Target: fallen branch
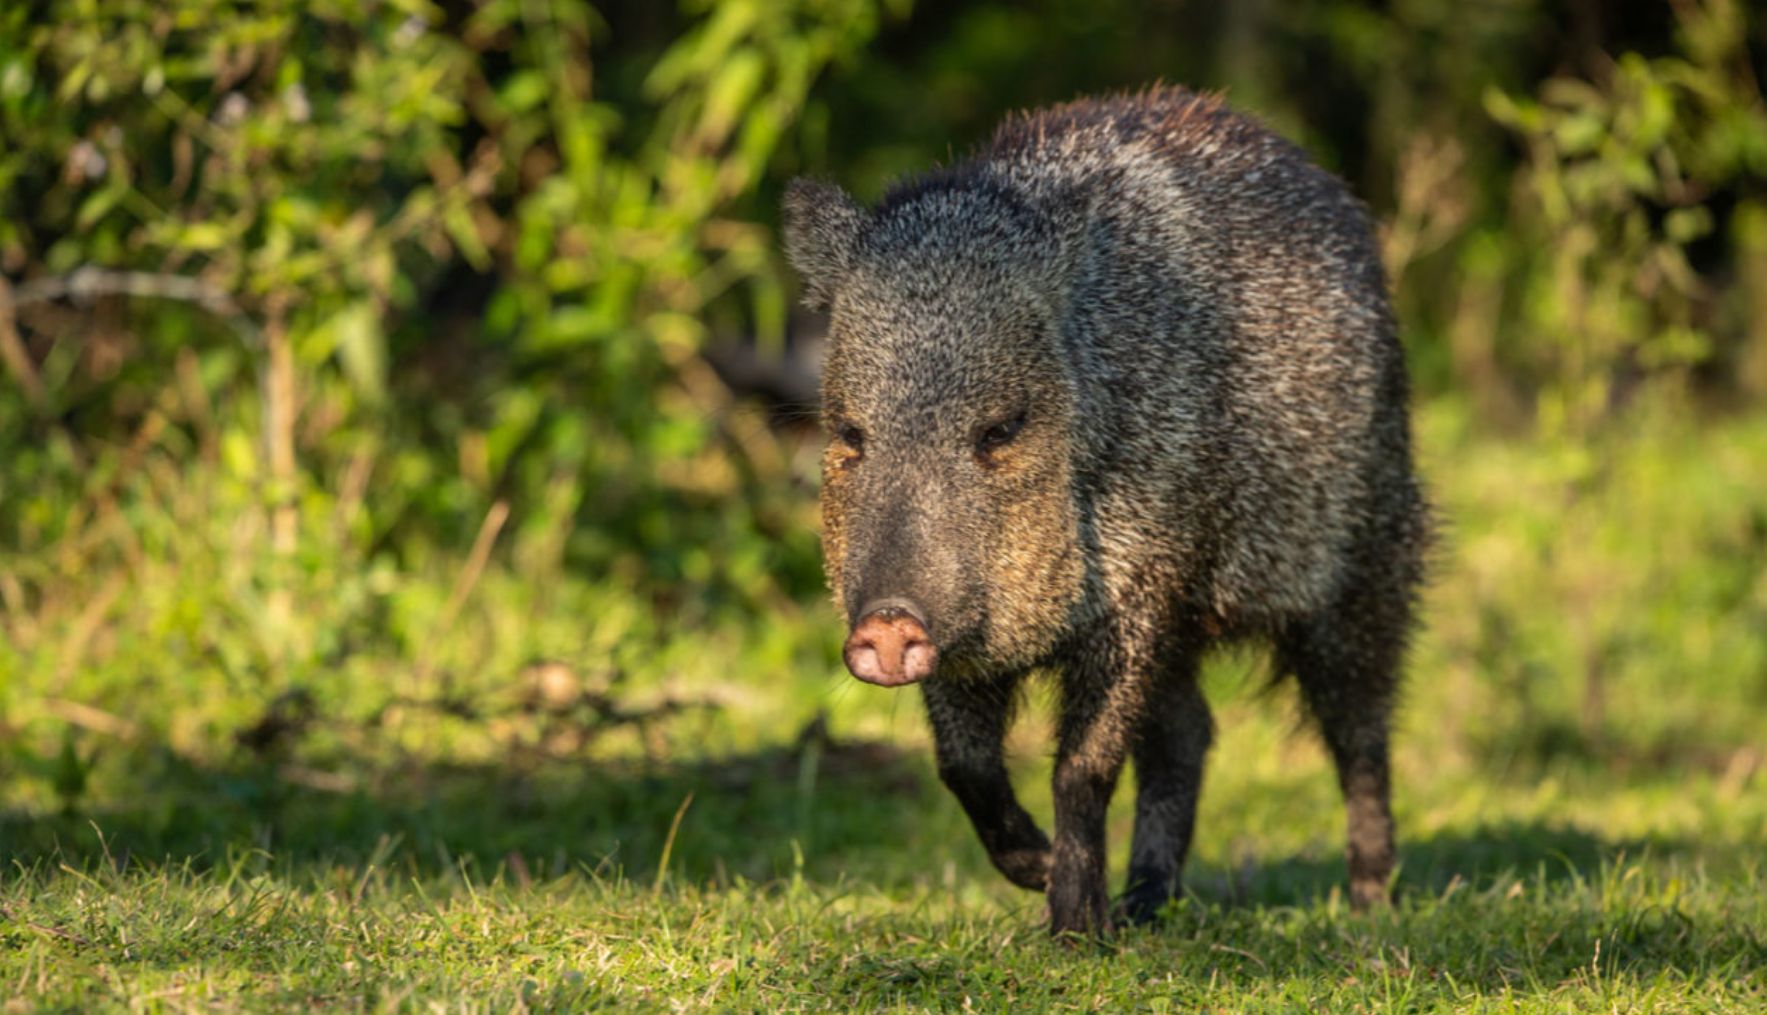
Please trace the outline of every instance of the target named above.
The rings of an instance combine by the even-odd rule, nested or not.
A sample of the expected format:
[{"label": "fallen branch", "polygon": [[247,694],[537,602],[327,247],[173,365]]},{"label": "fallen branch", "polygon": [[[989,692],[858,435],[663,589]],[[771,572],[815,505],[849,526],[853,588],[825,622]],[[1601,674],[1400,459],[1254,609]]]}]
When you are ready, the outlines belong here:
[{"label": "fallen branch", "polygon": [[[178,274],[115,270],[86,266],[65,275],[37,278],[10,287],[10,307],[7,306],[8,284],[0,278],[0,354],[5,354],[5,333],[12,320],[11,308],[63,299],[91,299],[107,296],[165,299],[195,304],[226,320],[250,347],[262,347],[262,337],[257,326],[226,290],[200,279]],[[6,354],[11,368],[10,354]]]},{"label": "fallen branch", "polygon": [[14,290],[14,302],[19,306],[65,298],[92,298],[109,295],[163,298],[200,304],[219,313],[235,314],[240,312],[230,295],[223,290],[199,279],[184,275],[104,269],[88,266],[75,270],[67,275],[38,278],[18,284]]}]

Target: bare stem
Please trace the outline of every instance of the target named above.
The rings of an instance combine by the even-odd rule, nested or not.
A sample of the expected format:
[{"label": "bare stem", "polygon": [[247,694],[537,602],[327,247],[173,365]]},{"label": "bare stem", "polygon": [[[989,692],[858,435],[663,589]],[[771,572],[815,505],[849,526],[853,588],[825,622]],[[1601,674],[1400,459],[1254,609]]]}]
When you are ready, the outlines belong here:
[{"label": "bare stem", "polygon": [[46,402],[41,381],[16,329],[13,309],[19,301],[8,282],[0,276],[0,361],[17,380],[33,408],[41,410]]}]

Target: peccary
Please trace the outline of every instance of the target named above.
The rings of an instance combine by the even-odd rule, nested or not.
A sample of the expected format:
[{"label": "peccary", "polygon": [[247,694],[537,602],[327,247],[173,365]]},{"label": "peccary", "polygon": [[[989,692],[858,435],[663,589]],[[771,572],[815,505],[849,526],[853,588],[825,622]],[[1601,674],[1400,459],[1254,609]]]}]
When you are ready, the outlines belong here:
[{"label": "peccary", "polygon": [[[1212,718],[1197,683],[1198,658],[1213,645],[1256,636],[1273,642],[1279,675],[1292,674],[1334,760],[1347,807],[1349,887],[1357,906],[1386,900],[1395,853],[1389,803],[1389,723],[1430,525],[1409,449],[1408,385],[1369,215],[1342,185],[1293,146],[1212,98],[1165,86],[1134,95],[1082,101],[1010,119],[974,158],[897,185],[868,210],[829,183],[795,180],[784,201],[786,247],[810,305],[830,310],[831,336],[824,372],[823,542],[829,584],[850,625],[844,659],[853,676],[888,687],[921,681],[941,778],[962,804],[997,868],[1016,885],[1046,892],[1052,932],[1103,932],[1115,915],[1148,920],[1173,896],[1189,845]],[[1060,688],[1053,844],[1013,797],[1001,739],[1026,672],[1052,669]],[[1132,756],[1137,774],[1135,823],[1126,889],[1116,912],[1107,905],[1105,815],[1123,763]]]}]

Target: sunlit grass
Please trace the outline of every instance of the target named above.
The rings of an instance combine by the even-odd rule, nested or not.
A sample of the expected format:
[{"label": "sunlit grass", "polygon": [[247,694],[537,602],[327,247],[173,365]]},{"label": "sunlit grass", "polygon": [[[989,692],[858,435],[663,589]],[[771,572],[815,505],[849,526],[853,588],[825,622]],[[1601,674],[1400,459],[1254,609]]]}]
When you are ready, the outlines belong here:
[{"label": "sunlit grass", "polygon": [[[1767,706],[1767,417],[1692,429],[1665,427],[1591,451],[1470,436],[1450,406],[1421,416],[1425,464],[1447,525],[1398,733],[1399,902],[1393,912],[1359,917],[1343,905],[1340,807],[1332,777],[1286,686],[1266,690],[1262,660],[1249,653],[1217,660],[1206,678],[1219,726],[1185,899],[1159,928],[1129,931],[1096,948],[1063,948],[1044,939],[1041,901],[1002,882],[931,770],[917,701],[840,677],[831,621],[819,603],[784,604],[767,625],[715,613],[686,629],[590,577],[487,571],[452,627],[435,623],[459,571],[448,566],[317,577],[298,589],[292,641],[344,647],[275,659],[217,584],[225,518],[168,534],[160,556],[127,572],[65,575],[63,605],[9,621],[0,780],[0,990],[12,1010],[580,1010],[593,1007],[737,1010],[1758,1010],[1767,1005],[1767,784],[1759,732]],[[1036,692],[1012,741],[1028,806],[1049,815],[1046,695]],[[546,696],[603,689],[631,712],[685,704],[647,725],[552,709]],[[77,602],[110,580],[126,583],[95,623]],[[1131,819],[1125,791],[1111,821],[1119,877]],[[71,670],[58,652],[86,623],[89,637]]]}]

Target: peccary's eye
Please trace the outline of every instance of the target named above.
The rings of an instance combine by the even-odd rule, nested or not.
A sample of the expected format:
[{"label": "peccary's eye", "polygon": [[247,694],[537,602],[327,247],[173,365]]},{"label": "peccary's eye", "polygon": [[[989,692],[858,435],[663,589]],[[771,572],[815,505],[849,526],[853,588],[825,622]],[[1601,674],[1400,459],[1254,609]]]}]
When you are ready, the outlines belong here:
[{"label": "peccary's eye", "polygon": [[850,465],[858,460],[863,454],[865,434],[857,425],[849,423],[842,423],[837,426],[835,431],[837,439],[843,444],[850,453],[844,464]]},{"label": "peccary's eye", "polygon": [[978,454],[986,455],[1010,443],[1021,431],[1026,421],[1026,413],[1020,412],[1011,417],[993,424],[983,431],[977,439],[976,446]]}]

